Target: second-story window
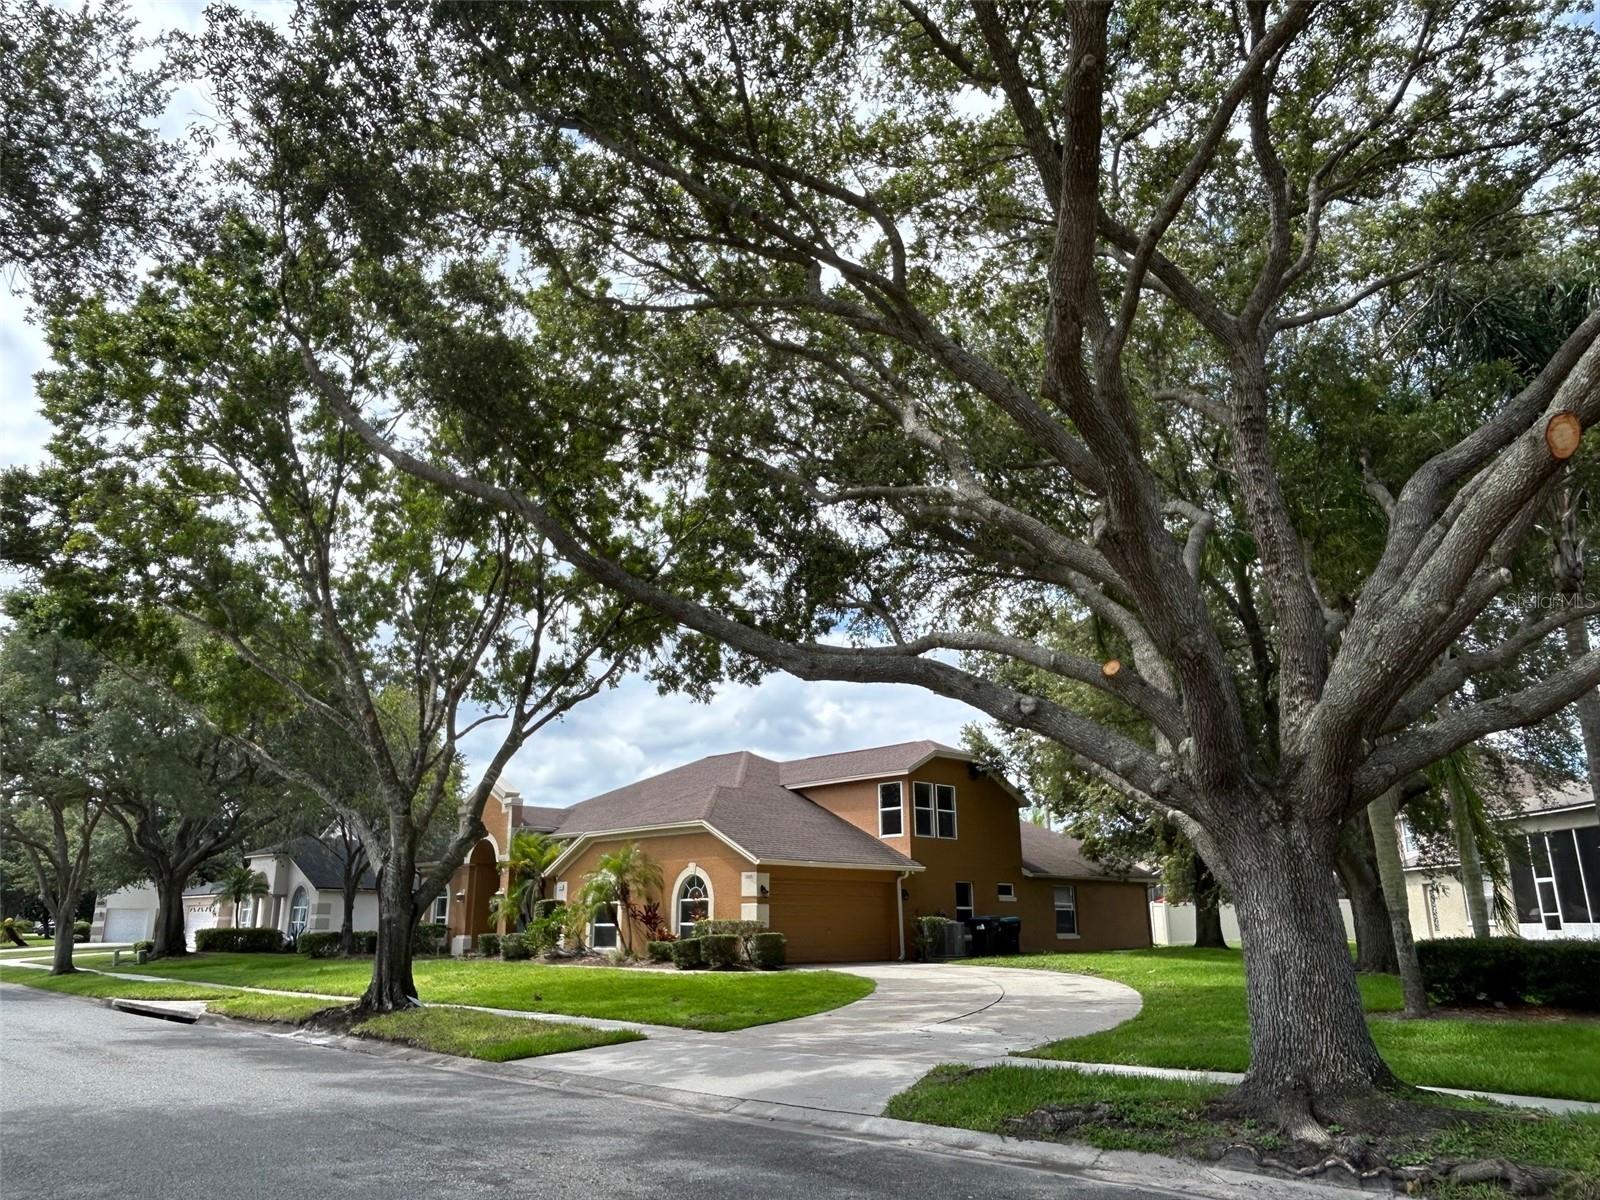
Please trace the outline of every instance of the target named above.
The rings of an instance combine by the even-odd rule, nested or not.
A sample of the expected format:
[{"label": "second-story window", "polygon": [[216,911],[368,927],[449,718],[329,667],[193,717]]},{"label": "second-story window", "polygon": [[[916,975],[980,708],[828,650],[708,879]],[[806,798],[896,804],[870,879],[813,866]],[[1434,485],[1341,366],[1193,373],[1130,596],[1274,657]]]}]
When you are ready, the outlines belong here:
[{"label": "second-story window", "polygon": [[954,785],[936,785],[936,824],[937,836],[941,838],[954,839],[957,835],[956,800],[956,790]]},{"label": "second-story window", "polygon": [[914,782],[913,787],[914,817],[913,833],[919,837],[929,838],[935,836],[934,804],[933,785],[925,782]]},{"label": "second-story window", "polygon": [[898,781],[879,784],[878,791],[879,837],[901,836],[904,832],[903,819],[903,803],[902,784]]}]

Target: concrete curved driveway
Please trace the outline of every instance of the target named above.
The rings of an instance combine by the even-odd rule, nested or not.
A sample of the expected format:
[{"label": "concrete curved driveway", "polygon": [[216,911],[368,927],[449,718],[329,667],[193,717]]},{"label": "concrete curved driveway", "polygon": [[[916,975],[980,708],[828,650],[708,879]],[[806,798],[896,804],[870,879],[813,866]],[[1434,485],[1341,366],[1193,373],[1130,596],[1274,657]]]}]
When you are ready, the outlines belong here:
[{"label": "concrete curved driveway", "polygon": [[1039,970],[889,963],[836,968],[876,980],[874,994],[834,1011],[729,1033],[713,1034],[650,1027],[649,1040],[537,1059],[540,1070],[560,1071],[720,1096],[871,1115],[881,1114],[886,1101],[940,1062],[983,1064],[1051,1040],[1104,1030],[1132,1018],[1142,1006],[1138,992],[1123,985],[1091,977]]}]

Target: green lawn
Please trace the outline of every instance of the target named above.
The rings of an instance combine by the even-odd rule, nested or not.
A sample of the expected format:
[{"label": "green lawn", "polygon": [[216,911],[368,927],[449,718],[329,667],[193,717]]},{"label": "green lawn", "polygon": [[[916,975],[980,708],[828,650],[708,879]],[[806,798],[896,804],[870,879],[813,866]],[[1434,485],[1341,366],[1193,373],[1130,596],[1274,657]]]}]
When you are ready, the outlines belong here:
[{"label": "green lawn", "polygon": [[[1044,955],[974,961],[987,966],[1031,967],[1089,974],[1125,983],[1142,993],[1145,1005],[1138,1016],[1112,1030],[1046,1044],[1033,1051],[1034,1056],[1067,1060],[1241,1072],[1248,1068],[1248,1043],[1241,954],[1236,950],[1161,948],[1141,951]],[[1600,1021],[1564,1021],[1430,1019],[1422,1022],[1379,1019],[1370,1022],[1377,1045],[1398,1074],[1413,1084],[1600,1101]],[[1390,976],[1362,976],[1360,982],[1368,1013],[1393,1012],[1401,1008],[1398,980]]]},{"label": "green lawn", "polygon": [[181,983],[133,981],[86,972],[53,977],[43,970],[0,965],[0,982],[21,984],[63,994],[101,998],[116,998],[146,1000],[214,1000],[220,995],[217,989]]},{"label": "green lawn", "polygon": [[[421,959],[413,971],[422,1001],[595,1017],[721,1032],[785,1020],[835,1008],[869,995],[876,985],[862,977],[827,971],[749,972],[675,972],[545,965],[491,960]],[[371,960],[312,959],[298,954],[208,954],[128,968],[134,972],[236,985],[357,997],[370,980]]]},{"label": "green lawn", "polygon": [[586,1026],[462,1010],[427,1008],[372,1017],[352,1028],[356,1036],[380,1038],[442,1053],[499,1062],[640,1040],[643,1036],[632,1031],[599,1029]]},{"label": "green lawn", "polygon": [[[499,1062],[639,1040],[643,1035],[629,1031],[595,1029],[587,1026],[445,1008],[427,1008],[369,1018],[349,1028],[357,1036],[395,1042],[442,1053]],[[299,1023],[331,1005],[317,998],[227,991],[193,984],[115,979],[87,972],[55,977],[41,971],[0,967],[0,982],[21,984],[66,995],[145,1000],[207,1000],[207,1011],[240,1019]]]},{"label": "green lawn", "polygon": [[[978,1070],[943,1065],[890,1101],[885,1114],[899,1119],[992,1132],[1017,1134],[1006,1122],[1047,1106],[1094,1108],[1092,1117],[1071,1129],[1069,1138],[1104,1149],[1180,1153],[1187,1143],[1212,1138],[1228,1142],[1243,1137],[1270,1151],[1278,1140],[1271,1131],[1247,1125],[1235,1129],[1218,1123],[1204,1112],[1205,1104],[1223,1094],[1225,1088],[1160,1079],[1084,1074],[1069,1069],[1005,1067]],[[1532,1115],[1476,1104],[1495,1113],[1490,1118],[1394,1139],[1385,1148],[1392,1161],[1504,1158],[1518,1163],[1562,1168],[1580,1173],[1589,1187],[1600,1188],[1600,1114],[1559,1117]],[[1441,1098],[1441,1103],[1464,1107],[1468,1102]],[[1594,1192],[1575,1190],[1570,1194],[1590,1196]],[[1504,1196],[1504,1192],[1491,1189],[1484,1194]]]}]

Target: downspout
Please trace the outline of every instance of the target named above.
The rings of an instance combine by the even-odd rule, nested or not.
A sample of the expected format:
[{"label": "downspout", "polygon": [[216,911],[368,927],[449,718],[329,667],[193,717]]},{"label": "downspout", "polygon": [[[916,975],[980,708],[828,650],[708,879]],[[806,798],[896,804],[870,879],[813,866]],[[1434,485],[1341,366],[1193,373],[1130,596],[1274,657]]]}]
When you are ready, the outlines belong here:
[{"label": "downspout", "polygon": [[906,958],[905,937],[905,926],[903,910],[904,893],[903,884],[911,872],[903,871],[896,878],[897,925],[899,942],[899,954],[898,961],[904,962]]}]

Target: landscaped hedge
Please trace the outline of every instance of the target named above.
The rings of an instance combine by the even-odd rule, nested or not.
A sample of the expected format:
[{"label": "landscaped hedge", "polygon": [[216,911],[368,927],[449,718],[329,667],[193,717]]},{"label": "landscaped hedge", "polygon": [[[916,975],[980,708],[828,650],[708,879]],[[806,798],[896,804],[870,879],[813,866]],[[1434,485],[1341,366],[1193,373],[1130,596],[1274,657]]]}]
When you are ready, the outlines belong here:
[{"label": "landscaped hedge", "polygon": [[1533,1004],[1600,1013],[1600,940],[1540,940],[1513,938],[1472,939],[1463,938],[1418,941],[1418,955],[1430,998],[1440,1004],[1468,1005],[1501,1003],[1508,1005]]},{"label": "landscaped hedge", "polygon": [[340,932],[307,931],[302,933],[296,943],[297,952],[315,958],[335,958],[340,952]]},{"label": "landscaped hedge", "polygon": [[413,936],[413,948],[416,953],[429,954],[439,954],[448,949],[448,928],[444,924],[424,922],[418,925]]},{"label": "landscaped hedge", "polygon": [[671,943],[671,957],[674,964],[680,970],[696,969],[705,966],[702,943],[700,938],[683,938]]},{"label": "landscaped hedge", "polygon": [[234,953],[275,952],[283,950],[285,945],[283,936],[276,928],[210,928],[197,931],[195,936],[196,950],[204,952],[230,952]]},{"label": "landscaped hedge", "polygon": [[672,961],[672,950],[673,942],[666,940],[653,940],[648,942],[647,947],[648,957],[651,962],[664,963]]},{"label": "landscaped hedge", "polygon": [[740,961],[742,946],[740,937],[732,933],[711,933],[696,938],[701,944],[701,951],[708,966],[715,969],[730,969],[738,965]]},{"label": "landscaped hedge", "polygon": [[87,921],[75,921],[73,928],[73,941],[77,943],[87,943],[89,939],[91,930],[91,924]]},{"label": "landscaped hedge", "polygon": [[750,950],[750,960],[752,965],[764,970],[776,969],[783,966],[786,960],[786,939],[783,933],[764,931],[757,934],[751,939]]},{"label": "landscaped hedge", "polygon": [[154,940],[142,940],[131,943],[131,951],[136,955],[142,952],[148,955],[153,952],[154,946]]},{"label": "landscaped hedge", "polygon": [[[500,934],[495,932],[488,932],[478,935],[478,953],[484,956],[491,957],[500,955],[502,948],[502,939]],[[516,938],[515,933],[510,938]]]}]

